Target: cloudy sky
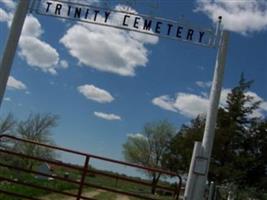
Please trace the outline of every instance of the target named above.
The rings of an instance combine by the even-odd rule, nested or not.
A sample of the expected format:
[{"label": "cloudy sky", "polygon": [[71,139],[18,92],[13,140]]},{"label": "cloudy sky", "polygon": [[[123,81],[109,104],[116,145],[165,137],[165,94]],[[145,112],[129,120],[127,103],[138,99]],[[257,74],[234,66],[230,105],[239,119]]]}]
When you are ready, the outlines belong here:
[{"label": "cloudy sky", "polygon": [[[24,119],[30,113],[53,113],[60,116],[59,126],[54,130],[54,137],[57,144],[71,148],[117,159],[123,159],[122,153],[122,145],[126,140],[128,136],[138,136],[146,122],[166,119],[173,123],[178,129],[183,123],[187,123],[197,115],[206,112],[208,105],[208,100],[217,49],[213,48],[205,48],[187,43],[139,34],[132,32],[93,25],[32,14],[28,14],[19,43],[0,113],[2,117],[11,112],[19,119]],[[214,27],[219,15],[223,16],[224,28],[231,32],[221,102],[222,106],[225,102],[227,94],[237,83],[242,72],[248,80],[256,80],[248,94],[263,102],[259,110],[253,115],[261,117],[267,116],[267,2],[263,0],[232,1],[224,0],[194,0],[190,1],[178,0],[164,0],[134,1],[127,6],[123,0],[117,1],[82,1],[100,6],[109,6],[115,9],[127,9],[139,13],[153,15],[175,20],[183,20],[202,27]],[[16,5],[16,1],[8,0],[0,0],[0,53],[2,54],[12,18]]]}]

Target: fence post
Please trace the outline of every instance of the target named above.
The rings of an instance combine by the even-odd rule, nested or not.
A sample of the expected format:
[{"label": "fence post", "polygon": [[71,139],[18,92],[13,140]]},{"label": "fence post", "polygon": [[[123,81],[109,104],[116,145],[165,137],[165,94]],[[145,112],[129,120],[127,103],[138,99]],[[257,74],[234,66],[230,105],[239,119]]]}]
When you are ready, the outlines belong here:
[{"label": "fence post", "polygon": [[174,200],[179,200],[181,188],[182,186],[182,178],[178,173],[177,176],[179,180],[179,185],[177,186],[177,190],[175,196],[176,194],[176,199]]},{"label": "fence post", "polygon": [[209,195],[208,200],[213,200],[214,198],[215,189],[215,185],[213,181],[210,182],[209,191]]},{"label": "fence post", "polygon": [[89,165],[89,161],[90,157],[87,155],[86,157],[84,166],[82,175],[79,188],[78,193],[77,200],[80,200],[82,194],[83,188],[84,182],[85,184],[85,179],[88,169]]}]

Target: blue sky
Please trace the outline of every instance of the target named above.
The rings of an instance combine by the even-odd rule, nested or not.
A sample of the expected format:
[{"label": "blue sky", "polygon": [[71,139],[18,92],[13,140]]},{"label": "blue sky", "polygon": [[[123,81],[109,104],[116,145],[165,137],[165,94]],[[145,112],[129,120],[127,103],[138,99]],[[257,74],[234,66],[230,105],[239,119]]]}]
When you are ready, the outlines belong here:
[{"label": "blue sky", "polygon": [[[122,144],[126,142],[128,136],[140,133],[145,123],[160,120],[170,120],[178,130],[183,123],[187,123],[198,114],[205,113],[208,105],[208,97],[214,66],[217,48],[205,48],[187,43],[128,32],[122,30],[107,28],[33,14],[29,14],[26,20],[23,32],[20,41],[0,113],[2,117],[11,112],[19,119],[25,119],[29,113],[52,113],[60,116],[59,125],[53,130],[55,141],[58,145],[107,157],[123,160],[122,149]],[[140,1],[136,0],[129,6],[137,12],[144,14],[151,14],[173,20],[183,19],[197,25],[209,28],[215,26],[216,19],[219,15],[223,16],[224,27],[231,32],[221,102],[223,106],[228,90],[236,85],[242,72],[248,80],[256,80],[248,94],[264,102],[254,116],[266,117],[267,107],[267,2],[259,0],[235,1],[224,1],[198,0],[194,1],[174,0]],[[0,50],[2,54],[8,31],[8,26],[14,12],[16,1],[8,0],[0,0]],[[117,9],[123,9],[124,1],[104,1],[110,6]],[[84,0],[85,3],[104,4],[99,0],[90,1]]]}]

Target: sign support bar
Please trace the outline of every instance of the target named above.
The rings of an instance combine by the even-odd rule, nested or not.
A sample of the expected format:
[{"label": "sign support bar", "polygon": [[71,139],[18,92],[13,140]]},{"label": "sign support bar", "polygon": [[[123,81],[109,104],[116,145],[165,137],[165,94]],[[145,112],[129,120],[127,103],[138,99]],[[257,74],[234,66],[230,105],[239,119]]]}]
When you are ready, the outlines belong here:
[{"label": "sign support bar", "polygon": [[[188,176],[188,179],[185,192],[184,200],[202,200],[204,197],[204,192],[206,184],[208,173],[209,166],[211,155],[215,134],[215,130],[218,110],[223,79],[224,73],[224,68],[226,60],[228,42],[229,38],[229,31],[222,31],[222,37],[219,43],[219,48],[216,59],[215,68],[210,96],[210,104],[208,109],[206,122],[203,139],[202,141],[201,148],[199,148],[199,144],[195,147],[198,151],[193,154],[190,168]],[[198,161],[199,157],[207,159],[206,165]],[[203,170],[203,174],[194,172],[194,169],[198,169]]]},{"label": "sign support bar", "polygon": [[17,6],[17,7],[11,26],[7,42],[4,50],[2,59],[0,65],[0,107],[3,100],[4,95],[8,79],[15,54],[18,43],[22,30],[23,26],[27,13],[30,2],[29,0],[20,0]]}]

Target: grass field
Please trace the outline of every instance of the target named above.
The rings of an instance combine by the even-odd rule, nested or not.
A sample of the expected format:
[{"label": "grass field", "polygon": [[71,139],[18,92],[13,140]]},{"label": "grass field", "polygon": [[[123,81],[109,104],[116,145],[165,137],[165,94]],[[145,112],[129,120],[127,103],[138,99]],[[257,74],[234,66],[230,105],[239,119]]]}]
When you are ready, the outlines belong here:
[{"label": "grass field", "polygon": [[[26,183],[37,185],[43,187],[48,187],[62,191],[78,188],[76,185],[55,180],[51,181],[47,180],[36,179],[33,175],[26,174],[24,173],[20,173],[9,170],[8,169],[0,168],[0,176],[14,180],[22,180]],[[31,197],[35,197],[42,196],[47,194],[47,191],[46,191],[39,189],[34,189],[30,187],[18,184],[13,183],[9,183],[6,181],[4,181],[0,183],[0,187],[1,189],[6,191],[15,192],[19,194],[26,195]],[[3,200],[17,200],[18,198],[11,197],[6,195],[0,194],[0,199]]]},{"label": "grass field", "polygon": [[[9,178],[13,180],[18,179],[24,181],[25,183],[29,183],[40,186],[45,187],[51,188],[58,191],[62,191],[70,193],[77,194],[78,190],[78,185],[65,182],[59,180],[55,180],[35,179],[34,175],[28,174],[22,172],[18,172],[4,168],[0,168],[0,176],[3,177]],[[97,175],[89,173],[85,180],[86,183],[91,184],[102,187],[106,187],[115,189],[126,192],[133,192],[137,194],[143,194],[150,195],[150,188],[139,185],[125,181],[110,178],[105,176]],[[40,198],[44,200],[71,200],[76,198],[68,197],[64,195],[60,195],[55,193],[50,193],[46,191],[38,189],[34,189],[27,186],[12,183],[4,182],[0,182],[0,188],[6,191],[15,192],[24,195],[32,197]],[[87,197],[93,197],[100,200],[137,200],[137,198],[132,198],[116,194],[101,190],[91,187],[85,187],[83,193]],[[79,180],[82,176],[80,174],[73,171],[69,171],[69,179],[75,180]],[[20,200],[20,198],[16,198],[6,195],[0,194],[0,200]],[[59,168],[53,172],[59,176],[64,176],[65,169]],[[159,199],[167,200],[171,198],[160,198]]]},{"label": "grass field", "polygon": [[[0,176],[2,177],[9,178],[13,180],[17,179],[22,180],[27,183],[31,183],[35,185],[52,188],[56,190],[74,194],[78,194],[78,185],[56,180],[51,181],[43,179],[36,179],[33,175],[11,170],[4,168],[0,168]],[[84,181],[89,184],[93,184],[101,187],[105,186],[106,187],[116,189],[122,191],[133,192],[136,194],[145,194],[150,197],[150,188],[141,186],[136,184],[120,180],[112,179],[108,177],[97,175],[90,172]],[[14,192],[28,196],[33,197],[44,200],[76,200],[76,198],[54,193],[52,192],[50,193],[46,191],[38,189],[33,189],[29,187],[12,183],[9,183],[0,179],[0,189],[7,191]],[[109,192],[95,188],[91,187],[84,187],[83,190],[83,196],[93,198],[99,200],[137,200],[140,198],[129,197]],[[255,189],[254,193],[248,189],[243,191],[238,192],[238,200],[247,200],[252,196],[259,200],[267,200],[267,195],[259,194]],[[75,180],[79,180],[82,176],[78,173],[73,171],[69,171],[69,179]],[[0,200],[21,200],[23,199],[4,195],[0,193]],[[65,169],[59,168],[54,172],[60,176],[64,176]],[[166,200],[171,200],[174,198],[163,196],[160,198],[153,196],[153,199]],[[223,192],[220,192],[226,200],[228,191]],[[112,173],[111,171],[106,173]]]}]

